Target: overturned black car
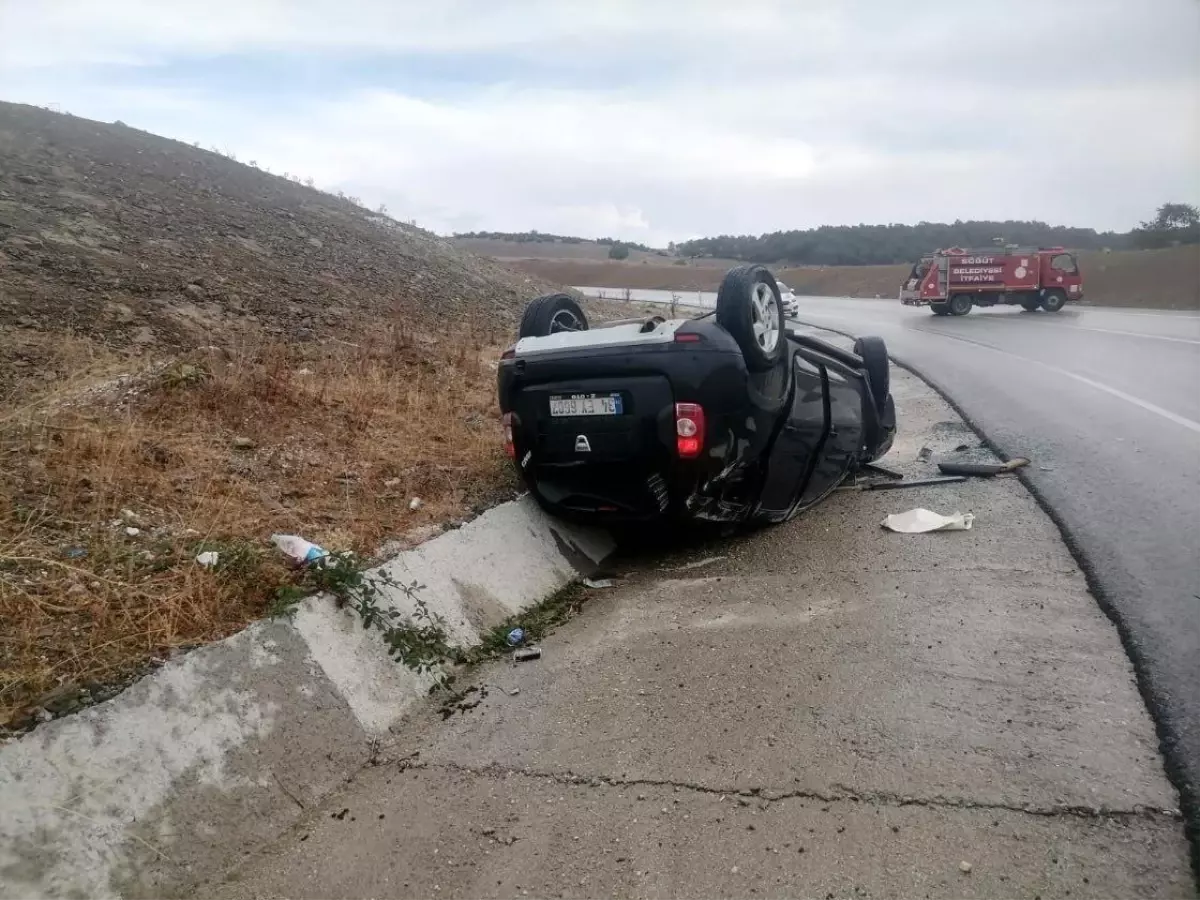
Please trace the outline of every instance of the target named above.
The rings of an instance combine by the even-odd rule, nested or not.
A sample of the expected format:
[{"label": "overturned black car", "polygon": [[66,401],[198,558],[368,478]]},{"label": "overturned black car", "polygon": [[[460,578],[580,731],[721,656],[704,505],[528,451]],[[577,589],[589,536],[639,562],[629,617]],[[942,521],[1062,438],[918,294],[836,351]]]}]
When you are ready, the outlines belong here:
[{"label": "overturned black car", "polygon": [[580,306],[566,293],[534,299],[524,313],[517,343],[504,353],[497,373],[507,452],[536,500],[555,516],[593,524],[624,524],[674,518],[732,523],[785,521],[825,497],[857,468],[882,456],[890,448],[896,428],[886,349],[881,338],[860,337],[852,352],[787,330],[779,289],[768,268],[746,265],[729,271],[721,284],[714,311],[692,319],[637,318],[590,329]]}]

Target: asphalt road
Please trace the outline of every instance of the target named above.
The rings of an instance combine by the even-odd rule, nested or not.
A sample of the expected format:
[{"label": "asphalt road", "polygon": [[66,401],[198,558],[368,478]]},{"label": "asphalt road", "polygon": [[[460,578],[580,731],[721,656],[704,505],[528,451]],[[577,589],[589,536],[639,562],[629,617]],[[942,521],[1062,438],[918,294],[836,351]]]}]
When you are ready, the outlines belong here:
[{"label": "asphalt road", "polygon": [[1067,533],[1103,605],[1118,624],[1159,729],[1171,777],[1180,789],[1194,847],[1200,846],[1200,315],[1070,307],[1057,314],[1025,313],[1016,307],[972,311],[967,317],[935,317],[924,309],[903,307],[897,302],[802,297],[800,320],[853,333],[882,335],[896,360],[916,370],[949,396],[1004,454],[1032,458],[1026,478]]}]

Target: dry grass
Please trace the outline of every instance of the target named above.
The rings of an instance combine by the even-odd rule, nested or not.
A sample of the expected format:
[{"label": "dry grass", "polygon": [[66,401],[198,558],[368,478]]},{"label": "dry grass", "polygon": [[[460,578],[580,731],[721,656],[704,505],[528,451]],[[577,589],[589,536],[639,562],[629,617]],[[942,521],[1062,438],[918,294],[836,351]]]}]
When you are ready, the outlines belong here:
[{"label": "dry grass", "polygon": [[[494,362],[500,350],[490,335],[466,334],[440,343],[394,329],[357,340],[294,345],[262,343],[129,369],[130,365],[78,337],[60,342],[54,380],[12,405],[0,422],[0,720],[20,719],[41,695],[58,687],[117,678],[174,648],[223,637],[263,614],[278,587],[294,578],[267,539],[274,532],[297,533],[325,547],[371,556],[381,543],[418,526],[453,519],[510,491],[514,482],[502,453],[495,406]],[[197,552],[219,550],[222,562],[213,570],[195,564]],[[413,496],[424,501],[418,512],[408,510]]]}]

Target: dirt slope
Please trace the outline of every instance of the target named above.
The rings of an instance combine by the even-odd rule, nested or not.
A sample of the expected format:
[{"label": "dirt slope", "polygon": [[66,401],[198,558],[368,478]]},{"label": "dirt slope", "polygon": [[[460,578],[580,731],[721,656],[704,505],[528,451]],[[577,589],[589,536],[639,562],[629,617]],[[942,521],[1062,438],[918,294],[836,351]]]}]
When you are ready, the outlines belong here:
[{"label": "dirt slope", "polygon": [[[1187,246],[1163,250],[1080,253],[1080,264],[1084,274],[1087,302],[1097,305],[1171,309],[1200,309],[1200,246]],[[601,287],[673,290],[716,290],[726,266],[735,265],[735,261],[695,260],[682,265],[650,261],[642,262],[572,259],[528,259],[511,259],[511,265],[531,274],[572,285]],[[772,266],[773,270],[799,293],[819,296],[895,297],[910,267],[906,265],[882,265],[878,266],[816,267]]]},{"label": "dirt slope", "polygon": [[[300,581],[268,540],[273,532],[298,534],[326,548],[370,559],[385,542],[413,543],[512,493],[496,408],[494,363],[527,299],[552,287],[340,199],[211,153],[135,130],[0,102],[0,624],[0,741],[6,721],[21,728],[102,700],[154,662],[191,645],[227,635],[260,616]],[[216,565],[198,565],[199,554],[217,554]]]},{"label": "dirt slope", "polygon": [[0,364],[0,396],[13,394],[20,370],[44,371],[51,336],[68,329],[120,348],[187,347],[225,342],[255,331],[301,341],[335,333],[379,317],[409,324],[415,330],[437,329],[439,321],[509,325],[526,300],[543,287],[489,259],[471,256],[429,233],[371,213],[351,203],[213,153],[127,127],[101,123],[28,106],[0,103],[0,327],[17,345]]}]

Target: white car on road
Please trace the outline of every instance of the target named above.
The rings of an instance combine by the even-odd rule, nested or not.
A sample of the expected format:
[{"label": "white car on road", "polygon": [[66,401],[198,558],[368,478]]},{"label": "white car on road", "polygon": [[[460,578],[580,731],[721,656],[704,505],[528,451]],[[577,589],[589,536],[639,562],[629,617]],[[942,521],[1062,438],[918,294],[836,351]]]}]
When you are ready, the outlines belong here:
[{"label": "white car on road", "polygon": [[793,319],[798,315],[799,309],[798,299],[790,287],[781,281],[776,280],[781,296],[785,317],[789,319]]}]

